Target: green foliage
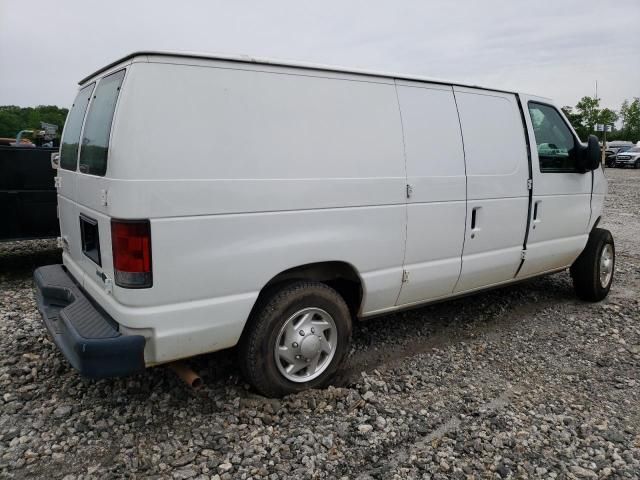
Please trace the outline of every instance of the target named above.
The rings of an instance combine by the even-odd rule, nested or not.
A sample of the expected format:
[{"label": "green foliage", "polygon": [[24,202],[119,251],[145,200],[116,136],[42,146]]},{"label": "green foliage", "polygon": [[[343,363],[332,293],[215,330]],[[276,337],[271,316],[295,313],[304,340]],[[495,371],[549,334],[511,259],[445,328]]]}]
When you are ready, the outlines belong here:
[{"label": "green foliage", "polygon": [[[600,108],[600,100],[592,97],[585,96],[577,103],[575,107],[568,106],[562,107],[564,113],[576,131],[581,140],[585,141],[589,135],[597,134],[594,130],[595,124],[610,124],[614,125],[614,131],[607,134],[607,140],[627,140],[635,142],[640,140],[640,99],[636,98],[631,103],[627,100],[624,101],[619,112],[606,108]],[[622,120],[622,128],[618,130],[615,129],[615,124],[618,120]]]},{"label": "green foliage", "polygon": [[600,100],[592,97],[585,96],[576,104],[575,108],[580,119],[580,124],[576,129],[581,139],[586,139],[594,130],[595,125],[598,123],[600,111],[599,106]]},{"label": "green foliage", "polygon": [[620,117],[622,121],[622,125],[621,132],[626,139],[633,141],[640,141],[640,97],[636,97],[630,102],[626,99],[622,105],[620,111]]},{"label": "green foliage", "polygon": [[582,118],[580,114],[575,111],[574,107],[569,106],[565,106],[561,109],[578,134],[581,139],[585,138],[581,129],[583,129],[582,124]]},{"label": "green foliage", "polygon": [[14,138],[19,131],[24,129],[37,130],[41,129],[40,122],[50,123],[58,126],[58,136],[60,135],[69,109],[53,106],[42,106],[21,108],[17,106],[0,106],[0,137],[5,137]]},{"label": "green foliage", "polygon": [[604,109],[600,110],[598,115],[598,119],[597,123],[608,125],[610,124],[612,125],[619,119],[618,114],[614,111],[605,107]]}]

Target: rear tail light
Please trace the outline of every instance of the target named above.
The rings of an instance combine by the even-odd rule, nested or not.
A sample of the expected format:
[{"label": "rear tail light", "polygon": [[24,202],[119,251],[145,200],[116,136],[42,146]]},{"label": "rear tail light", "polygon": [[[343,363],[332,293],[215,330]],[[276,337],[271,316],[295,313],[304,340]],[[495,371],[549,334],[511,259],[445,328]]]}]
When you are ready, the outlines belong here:
[{"label": "rear tail light", "polygon": [[112,220],[111,227],[115,285],[126,288],[148,288],[152,286],[151,234],[150,229],[150,224],[148,220]]}]

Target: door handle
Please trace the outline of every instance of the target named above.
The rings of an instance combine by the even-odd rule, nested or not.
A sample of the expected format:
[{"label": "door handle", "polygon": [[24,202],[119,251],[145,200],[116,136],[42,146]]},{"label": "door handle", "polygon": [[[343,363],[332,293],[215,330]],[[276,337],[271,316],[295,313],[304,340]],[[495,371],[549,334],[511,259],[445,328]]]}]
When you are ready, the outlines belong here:
[{"label": "door handle", "polygon": [[540,223],[541,219],[541,206],[542,200],[538,200],[534,202],[533,210],[533,214],[532,229],[536,229],[536,224]]},{"label": "door handle", "polygon": [[479,221],[480,211],[481,207],[474,207],[471,212],[471,238],[475,238],[476,234],[478,234],[480,230],[479,225]]}]

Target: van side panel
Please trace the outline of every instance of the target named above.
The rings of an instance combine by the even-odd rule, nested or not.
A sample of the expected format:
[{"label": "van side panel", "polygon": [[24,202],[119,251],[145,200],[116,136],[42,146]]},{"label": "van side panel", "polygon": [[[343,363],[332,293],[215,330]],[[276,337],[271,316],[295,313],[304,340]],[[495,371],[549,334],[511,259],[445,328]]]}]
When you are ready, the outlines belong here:
[{"label": "van side panel", "polygon": [[467,179],[467,224],[462,262],[462,273],[455,289],[456,293],[490,285],[513,279],[520,264],[527,221],[528,207],[528,161],[523,124],[515,95],[460,87],[454,87],[461,122],[465,152]]},{"label": "van side panel", "polygon": [[460,274],[466,210],[466,186],[464,156],[459,120],[452,87],[412,82],[398,82],[397,87],[403,125],[407,171],[407,180],[412,190],[408,200],[407,223],[407,241],[405,264],[409,281],[403,284],[397,304],[402,305],[436,298],[451,294]]},{"label": "van side panel", "polygon": [[99,280],[86,275],[87,290],[126,329],[143,331],[154,340],[146,353],[147,363],[157,363],[235,345],[259,291],[272,277],[289,268],[312,262],[343,261],[352,264],[362,277],[364,292],[363,313],[394,306],[400,288],[406,229],[406,183],[400,115],[393,81],[357,81],[341,78],[326,78],[301,72],[290,74],[229,68],[222,61],[218,67],[136,63],[129,67],[112,129],[107,175],[96,182],[107,191],[108,204],[98,208],[111,218],[150,218],[154,287],[129,291],[114,285],[112,294],[106,294]]},{"label": "van side panel", "polygon": [[[225,67],[204,67],[147,63],[132,66],[126,91],[122,92],[122,109],[113,136],[110,177],[141,180],[198,179],[285,179],[295,181],[299,179],[370,178],[388,179],[405,178],[402,155],[402,134],[393,81],[356,81],[307,75],[241,70]],[[371,205],[373,199],[361,203]]]}]

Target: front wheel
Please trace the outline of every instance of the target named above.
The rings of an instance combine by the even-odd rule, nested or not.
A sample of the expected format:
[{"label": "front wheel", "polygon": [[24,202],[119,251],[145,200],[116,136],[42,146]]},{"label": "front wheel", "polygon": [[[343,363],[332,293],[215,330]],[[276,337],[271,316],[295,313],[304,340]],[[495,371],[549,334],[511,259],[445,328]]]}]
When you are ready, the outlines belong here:
[{"label": "front wheel", "polygon": [[637,160],[635,163],[635,169],[640,169],[640,160]]},{"label": "front wheel", "polygon": [[570,271],[576,293],[580,299],[595,302],[600,301],[606,297],[611,287],[615,266],[615,246],[611,232],[605,229],[596,228],[591,231],[586,247],[571,267]]},{"label": "front wheel", "polygon": [[247,381],[260,393],[269,397],[277,397],[311,388],[320,388],[326,386],[342,363],[347,353],[351,335],[351,316],[345,301],[335,290],[320,282],[298,281],[283,286],[260,299],[247,325],[238,351],[240,366]]}]

